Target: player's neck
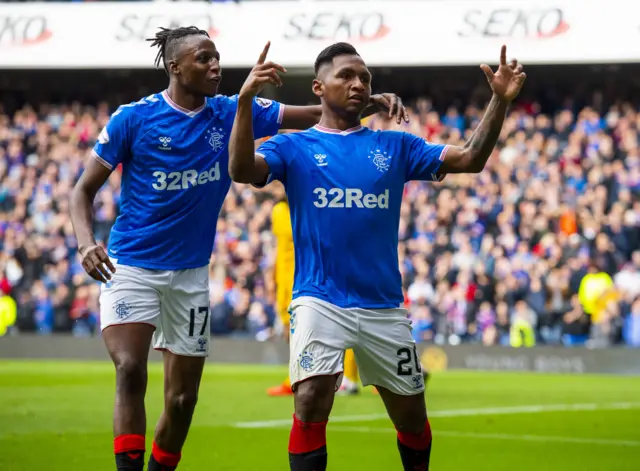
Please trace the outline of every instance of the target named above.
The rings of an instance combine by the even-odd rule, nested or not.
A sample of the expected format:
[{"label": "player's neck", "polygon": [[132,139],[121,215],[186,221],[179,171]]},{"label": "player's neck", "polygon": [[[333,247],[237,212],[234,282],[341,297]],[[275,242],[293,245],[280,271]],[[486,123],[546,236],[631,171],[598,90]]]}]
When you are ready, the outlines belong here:
[{"label": "player's neck", "polygon": [[192,111],[202,107],[205,101],[204,96],[190,93],[172,83],[170,83],[167,89],[167,93],[170,99],[177,105],[184,109]]},{"label": "player's neck", "polygon": [[343,131],[357,127],[360,125],[360,116],[358,115],[347,116],[331,115],[323,113],[319,122],[318,125],[325,128],[333,129]]}]

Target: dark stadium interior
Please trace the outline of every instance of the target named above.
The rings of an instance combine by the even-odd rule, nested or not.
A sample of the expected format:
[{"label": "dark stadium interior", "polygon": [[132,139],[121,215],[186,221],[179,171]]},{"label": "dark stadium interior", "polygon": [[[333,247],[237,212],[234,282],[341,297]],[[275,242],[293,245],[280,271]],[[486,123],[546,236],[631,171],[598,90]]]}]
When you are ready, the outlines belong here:
[{"label": "dark stadium interior", "polygon": [[[50,102],[65,103],[76,101],[84,103],[94,103],[106,100],[113,106],[117,103],[131,101],[165,88],[168,79],[162,70],[131,69],[127,70],[4,70],[0,79],[0,95],[3,106],[9,111],[26,103]],[[595,90],[603,91],[604,105],[622,99],[635,103],[640,102],[640,64],[621,64],[617,65],[549,65],[527,66],[527,86],[520,99],[534,100],[540,103],[544,111],[550,111],[564,104],[568,98],[578,107],[591,101]],[[441,109],[453,104],[460,106],[475,101],[480,107],[487,98],[487,90],[484,76],[478,67],[457,67],[373,69],[374,79],[373,83],[374,91],[392,91],[409,100],[419,96],[430,96],[437,108]],[[270,97],[292,104],[315,103],[310,87],[312,74],[310,70],[297,70],[290,73],[286,78],[286,86],[279,90],[266,90]],[[248,69],[223,69],[223,80],[219,91],[224,94],[236,94],[247,75]]]}]

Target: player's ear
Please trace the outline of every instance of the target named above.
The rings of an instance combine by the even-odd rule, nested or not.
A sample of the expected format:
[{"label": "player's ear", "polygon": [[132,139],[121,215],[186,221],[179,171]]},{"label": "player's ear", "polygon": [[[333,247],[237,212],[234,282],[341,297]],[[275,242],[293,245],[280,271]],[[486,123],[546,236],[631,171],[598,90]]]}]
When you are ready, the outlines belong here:
[{"label": "player's ear", "polygon": [[319,97],[322,97],[324,93],[324,84],[318,79],[314,79],[313,82],[312,86],[312,90],[315,95]]},{"label": "player's ear", "polygon": [[177,61],[171,60],[169,62],[169,69],[170,73],[176,75],[180,75],[180,72],[179,67]]}]

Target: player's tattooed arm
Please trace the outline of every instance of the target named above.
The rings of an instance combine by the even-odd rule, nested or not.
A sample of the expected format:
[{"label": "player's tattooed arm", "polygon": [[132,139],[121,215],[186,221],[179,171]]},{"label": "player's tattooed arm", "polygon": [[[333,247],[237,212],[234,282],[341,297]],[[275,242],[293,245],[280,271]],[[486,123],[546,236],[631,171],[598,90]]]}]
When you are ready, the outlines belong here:
[{"label": "player's tattooed arm", "polygon": [[462,147],[458,146],[451,146],[447,151],[444,161],[441,166],[439,172],[443,174],[456,173],[478,173],[482,171],[496,144],[501,131],[507,108],[507,102],[494,94],[480,123],[477,127],[469,140]]},{"label": "player's tattooed arm", "polygon": [[493,93],[492,98],[480,123],[466,144],[461,147],[453,146],[448,149],[445,159],[440,168],[439,173],[443,174],[452,173],[478,173],[483,170],[486,163],[493,151],[499,137],[509,104],[516,98],[522,87],[526,78],[522,65],[514,58],[507,65],[506,56],[506,46],[502,46],[500,58],[500,64],[498,70],[494,73],[488,65],[484,64],[480,66],[486,76]]},{"label": "player's tattooed arm", "polygon": [[[362,119],[382,111],[388,111],[389,119],[395,118],[398,124],[402,121],[409,122],[409,116],[407,111],[403,105],[401,98],[391,93],[375,94],[370,97],[370,103],[365,109],[362,114]],[[282,129],[307,129],[317,124],[320,120],[322,113],[322,109],[320,105],[303,106],[296,106],[286,105],[283,116]]]},{"label": "player's tattooed arm", "polygon": [[112,170],[108,168],[97,159],[92,157],[73,190],[70,202],[70,210],[71,220],[78,243],[78,250],[82,258],[82,266],[93,279],[106,283],[111,277],[110,273],[115,273],[115,268],[103,248],[96,242],[93,232],[93,204],[96,194],[110,176]]},{"label": "player's tattooed arm", "polygon": [[250,73],[240,91],[238,99],[238,105],[229,143],[229,160],[228,169],[230,177],[235,181],[241,183],[264,184],[269,176],[269,167],[264,159],[255,157],[253,125],[253,100],[267,83],[277,86],[282,84],[278,72],[287,72],[280,64],[265,61],[270,47],[270,42],[268,42],[260,55],[256,65]]}]

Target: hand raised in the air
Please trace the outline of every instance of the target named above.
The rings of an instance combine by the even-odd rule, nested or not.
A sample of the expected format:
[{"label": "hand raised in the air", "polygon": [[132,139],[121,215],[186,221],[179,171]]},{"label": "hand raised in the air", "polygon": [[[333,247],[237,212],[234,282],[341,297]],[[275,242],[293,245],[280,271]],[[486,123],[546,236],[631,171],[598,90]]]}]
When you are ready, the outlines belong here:
[{"label": "hand raised in the air", "polygon": [[395,117],[398,125],[404,120],[407,124],[409,121],[408,113],[404,106],[400,97],[392,93],[384,93],[370,96],[370,103],[376,106],[380,111],[388,111],[389,115],[389,119]]},{"label": "hand raised in the air", "polygon": [[103,247],[99,245],[94,245],[81,250],[80,254],[82,258],[82,265],[86,272],[88,274],[94,279],[103,283],[107,283],[107,281],[111,280],[111,274],[115,273],[116,269],[109,258]]},{"label": "hand raised in the air", "polygon": [[268,83],[278,87],[283,84],[278,72],[286,73],[286,69],[282,66],[271,61],[265,63],[270,46],[270,40],[265,46],[256,64],[245,81],[238,96],[245,97],[255,97],[263,88]]},{"label": "hand raised in the air", "polygon": [[480,67],[485,74],[494,94],[500,98],[510,102],[516,98],[522,88],[527,75],[523,72],[523,67],[516,59],[512,59],[508,64],[506,60],[506,47],[504,44],[501,49],[499,69],[494,73],[488,65],[482,64]]}]

